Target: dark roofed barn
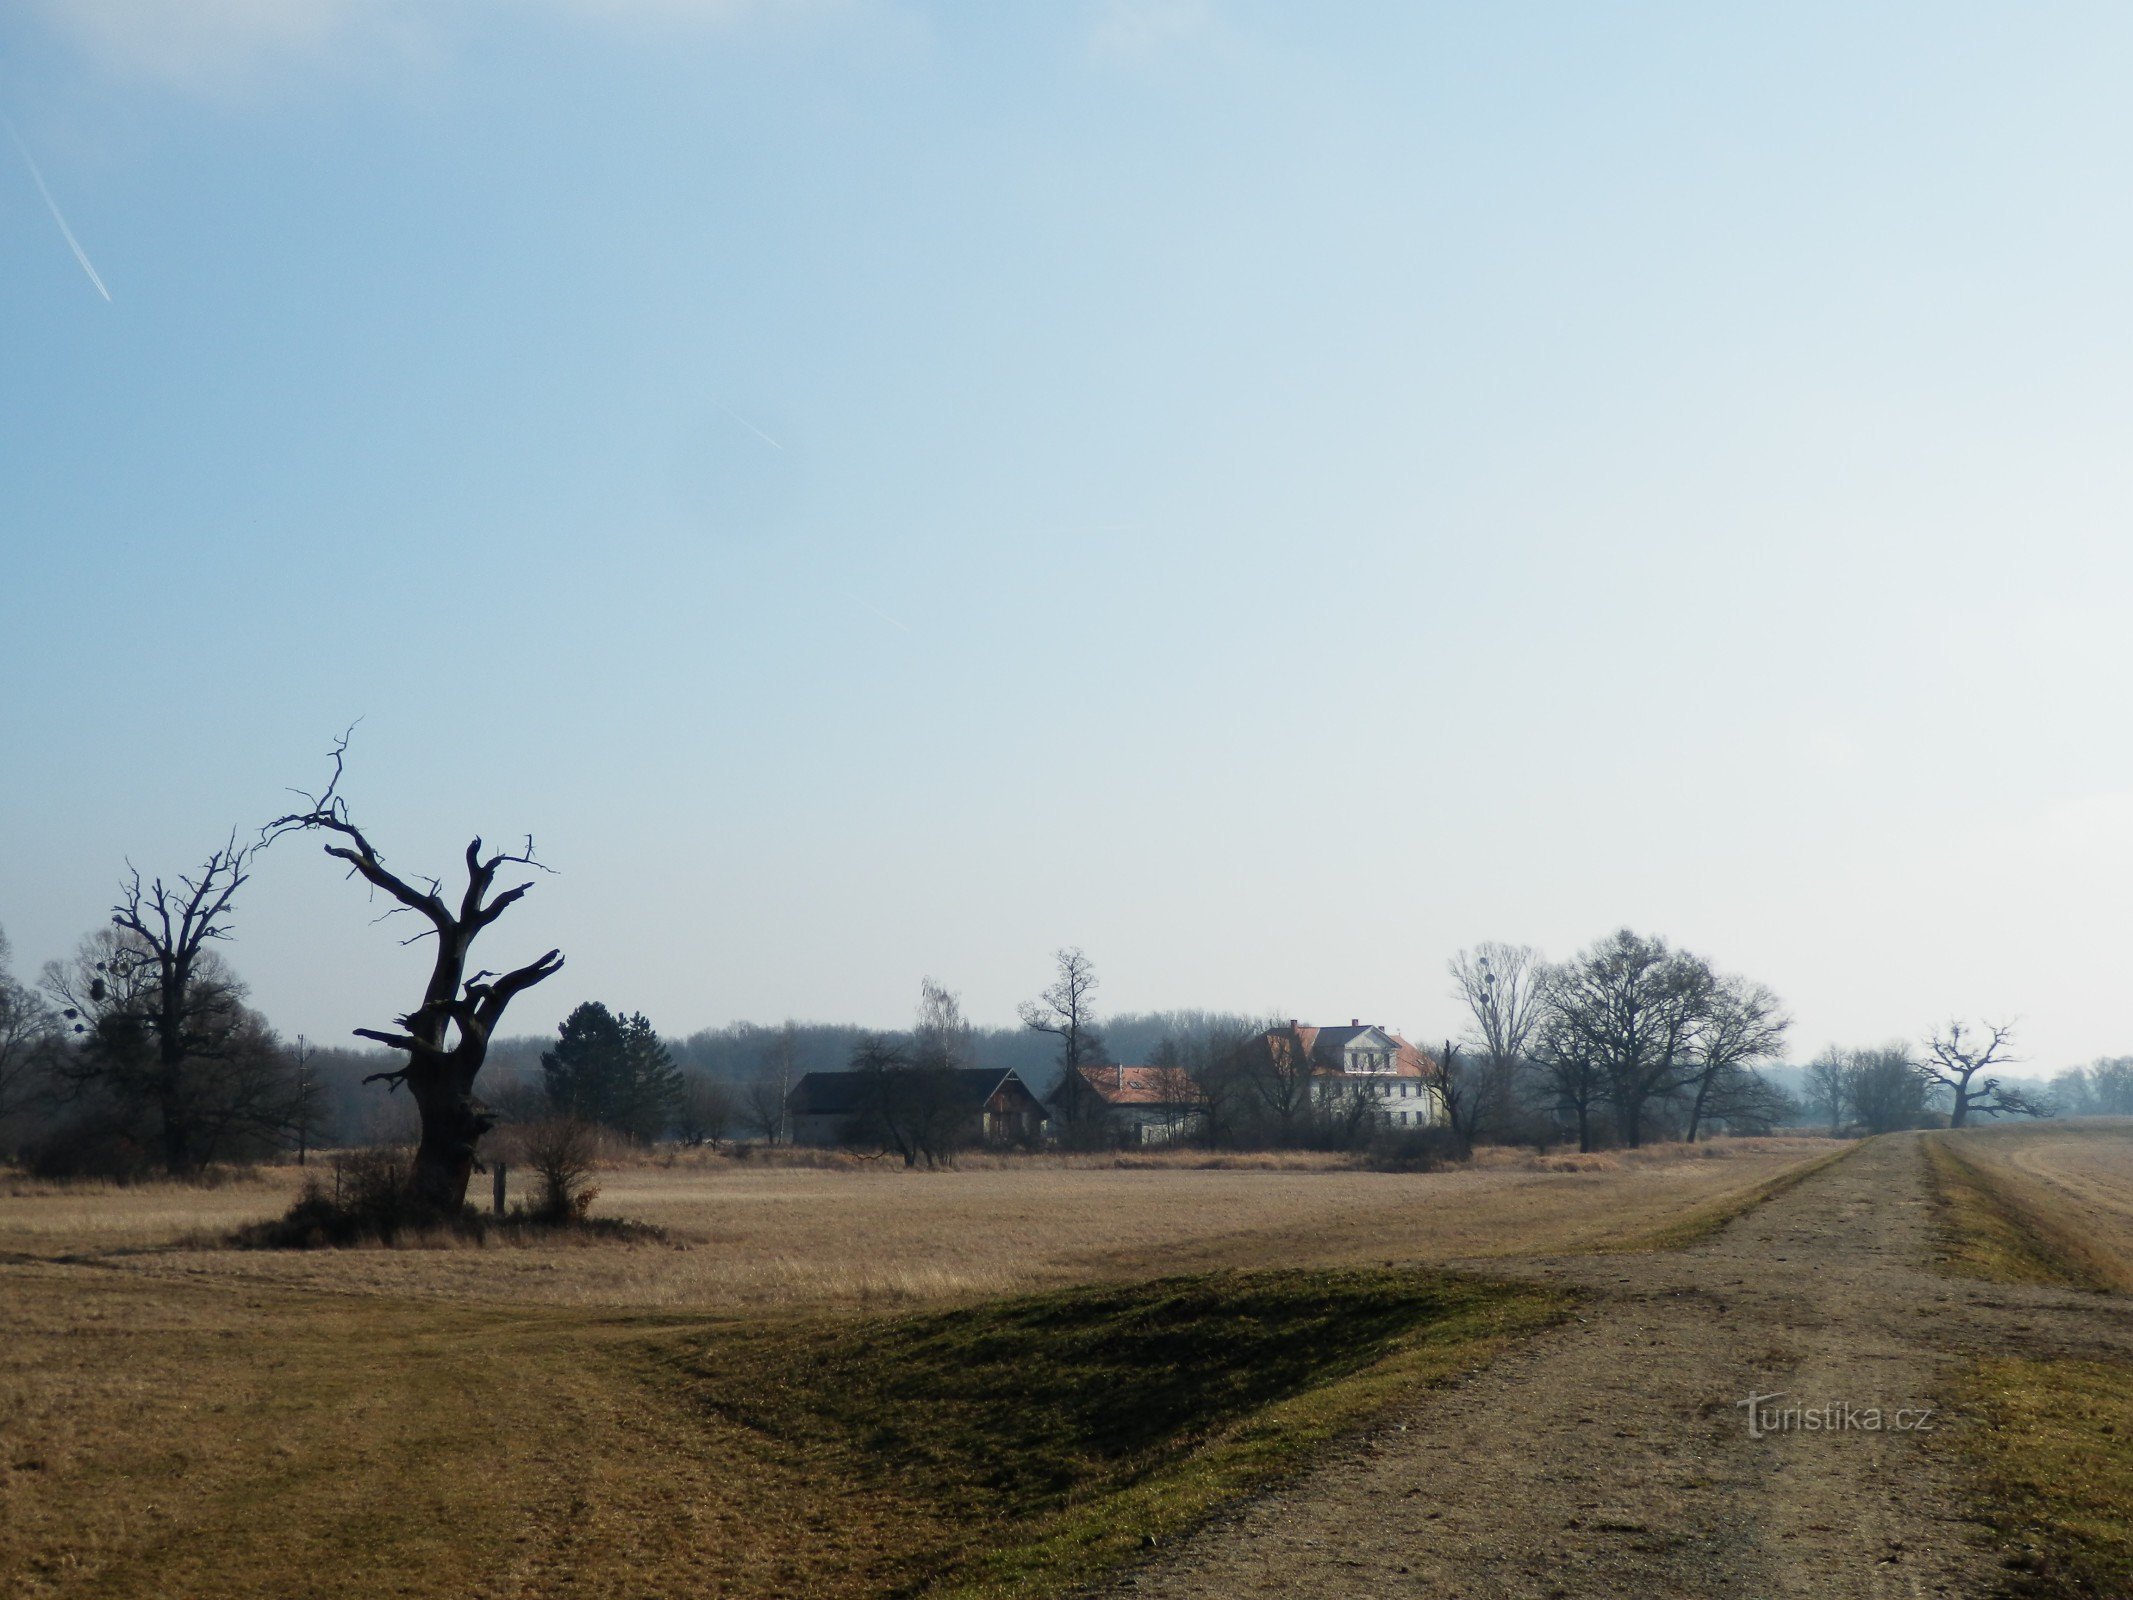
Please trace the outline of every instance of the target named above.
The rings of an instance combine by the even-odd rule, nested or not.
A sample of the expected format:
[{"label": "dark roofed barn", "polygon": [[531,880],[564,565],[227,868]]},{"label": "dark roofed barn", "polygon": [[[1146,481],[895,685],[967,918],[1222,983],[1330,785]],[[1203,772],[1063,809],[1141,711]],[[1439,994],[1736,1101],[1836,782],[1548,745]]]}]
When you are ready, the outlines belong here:
[{"label": "dark roofed barn", "polygon": [[[992,1068],[943,1069],[936,1077],[950,1107],[963,1119],[964,1144],[1033,1144],[1041,1131],[1044,1113],[1041,1103],[1014,1071]],[[874,1073],[858,1071],[810,1072],[801,1078],[787,1097],[793,1143],[829,1147],[873,1140],[867,1125],[879,1094]]]}]

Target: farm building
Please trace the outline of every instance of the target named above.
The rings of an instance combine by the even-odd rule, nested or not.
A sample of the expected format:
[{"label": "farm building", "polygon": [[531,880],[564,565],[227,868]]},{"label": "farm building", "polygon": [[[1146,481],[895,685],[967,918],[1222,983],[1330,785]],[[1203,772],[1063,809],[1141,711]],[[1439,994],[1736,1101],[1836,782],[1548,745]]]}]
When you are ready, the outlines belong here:
[{"label": "farm building", "polygon": [[1084,1067],[1079,1071],[1088,1104],[1101,1107],[1101,1115],[1115,1142],[1128,1145],[1155,1145],[1192,1137],[1203,1130],[1207,1115],[1192,1080],[1177,1068],[1115,1065]]},{"label": "farm building", "polygon": [[[963,1144],[1011,1144],[1035,1142],[1042,1130],[1045,1113],[1039,1100],[1013,1070],[957,1067],[910,1078],[908,1087],[942,1097],[939,1109],[961,1121]],[[881,1074],[853,1071],[808,1072],[795,1085],[786,1100],[794,1144],[829,1146],[874,1142],[879,1132],[869,1124],[878,1117],[882,1098]]]}]

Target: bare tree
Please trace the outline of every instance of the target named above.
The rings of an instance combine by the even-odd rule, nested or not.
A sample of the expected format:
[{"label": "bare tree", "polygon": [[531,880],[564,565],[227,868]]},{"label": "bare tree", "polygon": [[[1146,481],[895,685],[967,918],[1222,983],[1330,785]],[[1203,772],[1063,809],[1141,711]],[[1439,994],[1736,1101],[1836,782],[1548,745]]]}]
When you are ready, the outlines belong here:
[{"label": "bare tree", "polygon": [[1662,938],[1641,936],[1623,928],[1572,960],[1549,970],[1547,984],[1552,1025],[1576,1037],[1573,1055],[1598,1066],[1624,1142],[1634,1148],[1643,1141],[1647,1107],[1684,1087],[1695,1069],[1695,1044],[1714,985],[1713,973],[1701,958],[1670,948]]},{"label": "bare tree", "polygon": [[1472,1152],[1494,1087],[1484,1066],[1460,1060],[1460,1046],[1448,1038],[1439,1057],[1425,1067],[1425,1084],[1462,1152]]},{"label": "bare tree", "polygon": [[1068,947],[1055,953],[1057,976],[1036,1001],[1023,1002],[1018,1011],[1024,1027],[1059,1038],[1062,1079],[1052,1098],[1071,1141],[1086,1126],[1100,1121],[1101,1103],[1084,1078],[1082,1069],[1103,1064],[1104,1045],[1096,1026],[1092,997],[1098,985],[1093,963],[1079,948]]},{"label": "bare tree", "polygon": [[[201,1078],[211,1063],[227,1059],[239,1022],[240,992],[211,959],[213,943],[228,939],[234,896],[246,881],[250,851],[232,837],[193,874],[147,880],[131,869],[110,919],[117,932],[100,974],[89,977],[80,994],[69,996],[68,1019],[99,1035],[79,1065],[109,1078],[124,1078],[126,1096],[153,1110],[161,1162],[172,1174],[188,1175],[205,1161]],[[123,988],[129,1003],[122,1009],[107,1003]]]},{"label": "bare tree", "polygon": [[2133,1057],[2101,1058],[2088,1069],[2087,1080],[2093,1107],[2098,1115],[2133,1115]]},{"label": "bare tree", "polygon": [[1964,1128],[1973,1113],[1986,1116],[2009,1114],[2043,1116],[2047,1109],[2025,1091],[2003,1085],[1996,1076],[1986,1076],[1976,1088],[1974,1082],[1993,1067],[2011,1064],[2012,1024],[1985,1024],[1982,1036],[1970,1031],[1963,1022],[1953,1021],[1927,1039],[1925,1057],[1915,1063],[1915,1070],[1930,1088],[1946,1091],[1951,1099],[1950,1128]]},{"label": "bare tree", "polygon": [[1284,1026],[1269,1031],[1260,1042],[1252,1063],[1251,1081],[1261,1121],[1274,1142],[1285,1146],[1306,1143],[1314,1131],[1316,1112],[1314,1085],[1318,1063],[1304,1043],[1300,1027],[1293,1019]]},{"label": "bare tree", "polygon": [[1827,1113],[1831,1138],[1839,1137],[1849,1102],[1847,1098],[1847,1064],[1844,1054],[1832,1045],[1810,1062],[1805,1070],[1808,1107]]},{"label": "bare tree", "polygon": [[325,1092],[323,1083],[311,1060],[312,1053],[305,1037],[299,1034],[294,1051],[290,1053],[291,1071],[286,1117],[288,1134],[296,1141],[298,1166],[306,1166],[309,1150],[316,1141],[325,1116]]},{"label": "bare tree", "polygon": [[742,1110],[745,1122],[763,1138],[775,1144],[789,1140],[789,1099],[799,1076],[800,1045],[798,1024],[788,1019],[762,1046],[758,1073],[742,1090]]},{"label": "bare tree", "polygon": [[1516,1106],[1516,1076],[1528,1059],[1530,1044],[1546,1012],[1545,965],[1533,948],[1491,941],[1457,953],[1449,963],[1456,998],[1466,1007],[1471,1025],[1472,1058],[1453,1066],[1450,1042],[1439,1070],[1448,1080],[1457,1072],[1466,1130],[1453,1129],[1467,1146],[1509,1121]]},{"label": "bare tree", "polygon": [[1187,1043],[1174,1036],[1160,1040],[1150,1062],[1149,1082],[1158,1099],[1156,1105],[1162,1117],[1165,1142],[1175,1143],[1204,1118],[1207,1102],[1201,1074],[1194,1071],[1193,1050]]},{"label": "bare tree", "polygon": [[1184,1042],[1186,1065],[1196,1090],[1196,1102],[1202,1114],[1203,1136],[1210,1145],[1235,1145],[1247,1139],[1256,1116],[1258,1101],[1257,1078],[1263,1066],[1268,1047],[1265,1039],[1277,1024],[1270,1020],[1218,1023]]},{"label": "bare tree", "polygon": [[420,1005],[396,1019],[395,1030],[356,1029],[354,1033],[406,1054],[404,1066],[364,1079],[410,1089],[421,1126],[413,1179],[417,1199],[437,1211],[455,1213],[463,1207],[479,1141],[497,1120],[473,1093],[491,1039],[512,999],[561,970],[564,958],[554,949],[509,972],[468,971],[472,942],[533,887],[530,880],[496,891],[497,876],[505,867],[537,867],[531,836],[520,850],[484,853],[478,836],[464,850],[465,886],[455,906],[445,900],[439,879],[425,878],[420,887],[387,868],[381,855],[352,819],[339,790],[347,741],[345,735],[332,751],[333,777],[321,794],[304,796],[307,808],[275,819],[262,834],[268,841],[288,833],[323,832],[342,842],[325,844],[325,852],[404,908],[430,924],[411,939],[433,939],[433,967]]},{"label": "bare tree", "polygon": [[691,1073],[686,1075],[676,1120],[678,1133],[684,1142],[693,1146],[708,1145],[715,1151],[726,1138],[741,1110],[728,1084],[702,1073]]},{"label": "bare tree", "polygon": [[[47,962],[42,983],[69,1029],[65,1047],[49,1049],[43,1079],[77,1130],[99,1131],[147,1153],[167,1171],[183,1177],[234,1153],[258,1156],[277,1146],[287,1133],[289,1082],[287,1057],[263,1018],[245,1006],[245,987],[214,949],[197,945],[179,962],[172,952],[191,942],[181,916],[162,949],[115,914],[112,923],[87,937],[70,962]],[[172,983],[182,990],[182,999],[171,999]],[[151,918],[158,940],[164,930]]]},{"label": "bare tree", "polygon": [[861,1038],[850,1058],[861,1082],[854,1133],[895,1151],[907,1167],[951,1165],[969,1120],[957,1098],[957,1073],[936,1054],[916,1055],[893,1040],[877,1034]]},{"label": "bare tree", "polygon": [[57,1030],[57,1019],[34,990],[15,979],[10,968],[10,946],[4,931],[0,929],[0,1122],[27,1106]]},{"label": "bare tree", "polygon": [[785,1133],[788,1115],[786,1092],[773,1074],[766,1070],[744,1084],[740,1094],[740,1112],[742,1124],[758,1137],[773,1144],[781,1142]]},{"label": "bare tree", "polygon": [[914,1049],[917,1057],[951,1069],[967,1068],[976,1064],[974,1030],[965,1018],[957,995],[929,976],[922,980],[920,1004],[914,1034]]},{"label": "bare tree", "polygon": [[1565,1013],[1550,1006],[1532,1040],[1532,1056],[1553,1099],[1557,1116],[1567,1112],[1574,1117],[1580,1153],[1592,1151],[1594,1114],[1607,1102],[1608,1081],[1597,1045]]},{"label": "bare tree", "polygon": [[1705,1119],[1749,1116],[1761,1121],[1772,1093],[1752,1069],[1755,1063],[1777,1057],[1791,1021],[1778,997],[1764,985],[1736,976],[1718,977],[1706,999],[1704,1011],[1697,1027],[1695,1061],[1687,1082],[1693,1094],[1685,1139],[1693,1144]]},{"label": "bare tree", "polygon": [[1879,1134],[1921,1126],[1927,1119],[1929,1082],[1907,1046],[1897,1043],[1876,1048],[1853,1050],[1844,1055],[1843,1101],[1868,1134]]},{"label": "bare tree", "polygon": [[559,1225],[582,1221],[598,1191],[589,1183],[598,1162],[598,1135],[596,1125],[575,1116],[559,1116],[536,1122],[517,1131],[524,1160],[538,1182],[534,1214],[545,1222]]}]

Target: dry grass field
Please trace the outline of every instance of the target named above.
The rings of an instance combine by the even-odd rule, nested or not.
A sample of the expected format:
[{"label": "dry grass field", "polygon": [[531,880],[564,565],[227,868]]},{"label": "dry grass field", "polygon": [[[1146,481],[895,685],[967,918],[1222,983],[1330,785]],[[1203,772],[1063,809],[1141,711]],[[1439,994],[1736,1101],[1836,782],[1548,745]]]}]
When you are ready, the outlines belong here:
[{"label": "dry grass field", "polygon": [[1933,1158],[1974,1199],[1970,1222],[1959,1238],[1956,1262],[1979,1275],[2011,1281],[2062,1282],[2133,1292],[2133,1120],[2087,1119],[2062,1124],[2019,1124],[1966,1130],[1962,1137],[1934,1140]]},{"label": "dry grass field", "polygon": [[[1358,1421],[1394,1371],[1415,1382],[1457,1373],[1554,1314],[1550,1296],[1432,1274],[1439,1262],[1619,1246],[1741,1200],[1830,1148],[1818,1140],[1768,1140],[1554,1162],[1507,1156],[1467,1171],[1392,1175],[1295,1160],[1207,1169],[1179,1161],[989,1163],[937,1174],[707,1159],[605,1172],[597,1210],[662,1224],[669,1245],[260,1252],[212,1248],[213,1237],[284,1208],[297,1187],[291,1171],[216,1188],[0,1186],[0,1595],[857,1595],[924,1591],[992,1549],[978,1593],[1043,1593],[1120,1554],[1089,1532],[1100,1490],[1105,1539],[1127,1526],[1167,1527],[1287,1463],[1294,1448]],[[1120,1456],[1115,1405],[1122,1372],[1228,1373],[1220,1410]],[[1329,1306],[1362,1326],[1387,1297],[1420,1310],[1360,1345],[1365,1364],[1243,1362],[1251,1332]],[[1266,1295],[1256,1268],[1319,1270],[1319,1278],[1237,1322],[1234,1339],[1184,1352],[1164,1319],[1178,1299]],[[1051,1401],[1043,1437],[1016,1441],[1020,1385],[1076,1327],[1081,1375]],[[983,1515],[944,1464],[989,1451],[1004,1461]],[[989,1369],[1007,1400],[987,1411],[962,1385]],[[887,1412],[855,1402],[902,1386],[921,1398]]]},{"label": "dry grass field", "polygon": [[284,1253],[223,1251],[206,1241],[287,1208],[299,1181],[293,1168],[215,1189],[18,1186],[0,1190],[0,1256],[86,1256],[125,1274],[407,1298],[726,1313],[931,1305],[1067,1284],[1232,1267],[1437,1262],[1594,1249],[1659,1232],[1702,1208],[1723,1205],[1832,1146],[1818,1139],[1751,1139],[1581,1157],[1488,1152],[1474,1168],[1423,1174],[1363,1172],[1321,1157],[1245,1159],[1211,1167],[1182,1157],[975,1163],[943,1173],[907,1172],[884,1163],[793,1166],[710,1157],[603,1172],[596,1212],[655,1223],[670,1231],[671,1246]]},{"label": "dry grass field", "polygon": [[[1959,1398],[1986,1425],[1969,1434],[1969,1452],[1985,1516],[2035,1552],[2016,1592],[2046,1598],[2133,1594],[2133,1369],[2098,1352],[2057,1350],[2033,1334],[1999,1353],[1969,1363],[1960,1381]],[[2089,1290],[2114,1298],[2133,1290],[2133,1120],[2097,1119],[2058,1124],[2018,1124],[1931,1136],[1927,1147],[1952,1273],[1996,1282]]]}]

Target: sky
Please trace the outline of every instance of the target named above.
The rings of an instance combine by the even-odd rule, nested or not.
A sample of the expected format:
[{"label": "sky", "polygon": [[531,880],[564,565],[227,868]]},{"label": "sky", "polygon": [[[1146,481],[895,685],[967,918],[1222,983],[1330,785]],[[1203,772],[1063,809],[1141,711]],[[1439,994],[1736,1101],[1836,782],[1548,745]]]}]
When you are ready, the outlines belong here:
[{"label": "sky", "polygon": [[[0,14],[0,919],[25,974],[102,922],[126,865],[174,875],[324,781],[333,737],[354,724],[343,793],[395,868],[447,874],[469,837],[534,840],[554,872],[483,939],[487,966],[563,947],[568,967],[512,1011],[509,1031],[542,1031],[587,997],[645,1012],[672,1034],[743,1018],[907,1023],[928,974],[1002,1024],[1070,944],[1094,958],[1110,1011],[1198,1005],[1449,1032],[1448,956],[1486,938],[1565,956],[1620,925],[1662,935],[1775,987],[1796,1015],[1792,1051],[1911,1038],[1954,1016],[2013,1020],[2033,1071],[2130,1050],[2133,593],[2132,11],[2108,4],[1260,4],[1245,0],[510,0],[25,0]],[[413,1004],[425,959],[307,839],[257,856],[226,954],[280,1030],[326,1041]]]}]

